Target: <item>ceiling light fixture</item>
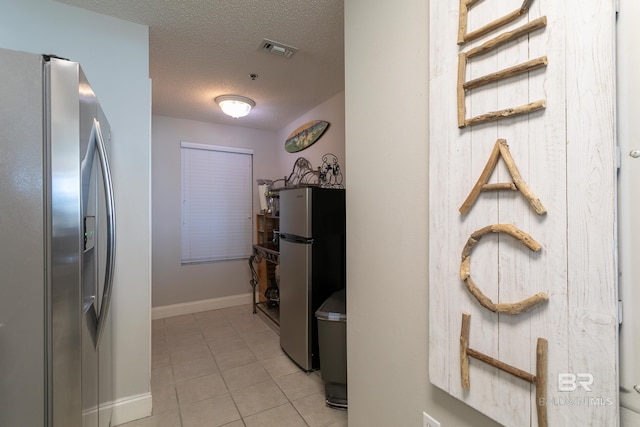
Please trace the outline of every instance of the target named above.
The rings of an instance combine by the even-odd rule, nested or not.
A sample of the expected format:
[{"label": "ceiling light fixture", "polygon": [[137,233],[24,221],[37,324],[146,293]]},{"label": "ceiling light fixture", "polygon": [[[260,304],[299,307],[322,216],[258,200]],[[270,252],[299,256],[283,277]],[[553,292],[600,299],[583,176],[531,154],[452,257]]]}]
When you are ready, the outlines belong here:
[{"label": "ceiling light fixture", "polygon": [[255,102],[248,98],[236,95],[223,95],[216,97],[214,101],[218,104],[224,113],[234,118],[238,118],[243,117],[249,114],[251,108],[255,106]]}]

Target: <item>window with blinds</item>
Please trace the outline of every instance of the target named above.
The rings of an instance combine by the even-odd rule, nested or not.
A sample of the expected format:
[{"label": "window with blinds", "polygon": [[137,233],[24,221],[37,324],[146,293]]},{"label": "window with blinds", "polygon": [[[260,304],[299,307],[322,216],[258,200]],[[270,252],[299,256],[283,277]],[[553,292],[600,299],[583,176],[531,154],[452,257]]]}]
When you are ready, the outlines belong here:
[{"label": "window with blinds", "polygon": [[247,258],[251,255],[252,235],[252,160],[253,150],[182,142],[181,146],[182,178],[182,226],[181,263],[196,263]]}]

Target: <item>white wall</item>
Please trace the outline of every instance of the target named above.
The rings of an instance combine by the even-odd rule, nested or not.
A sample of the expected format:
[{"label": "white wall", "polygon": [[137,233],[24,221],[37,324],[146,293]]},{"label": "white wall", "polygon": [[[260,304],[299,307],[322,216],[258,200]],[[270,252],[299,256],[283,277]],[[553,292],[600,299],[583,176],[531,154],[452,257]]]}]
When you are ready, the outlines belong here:
[{"label": "white wall", "polygon": [[[150,366],[150,89],[148,66],[148,27],[127,22],[48,0],[4,0],[0,8],[0,47],[37,53],[54,54],[80,62],[99,99],[112,127],[113,137],[112,165],[116,210],[118,218],[116,266],[112,310],[114,321],[114,377],[115,396],[125,407],[129,398],[136,396],[148,396],[134,403],[130,417],[141,416],[150,409],[149,388]],[[115,411],[114,418],[115,423],[122,412]]]},{"label": "white wall", "polygon": [[[427,290],[428,230],[428,53],[429,29],[428,2],[421,0],[350,0],[345,3],[346,88],[346,162],[349,167],[349,185],[347,193],[347,263],[349,427],[389,426],[422,427],[422,411],[427,411],[445,426],[493,426],[498,424],[431,385],[428,376],[428,294]],[[438,243],[434,241],[431,250],[438,250]]]},{"label": "white wall", "polygon": [[[153,297],[152,304],[154,308],[250,293],[250,275],[247,260],[184,265],[180,265],[181,237],[181,176],[180,145],[182,141],[253,149],[254,179],[279,177],[275,146],[275,134],[270,131],[264,131],[236,126],[228,126],[153,115],[153,181]],[[254,185],[254,211],[259,212],[259,202],[257,194],[257,185]]]},{"label": "white wall", "polygon": [[[300,156],[308,159],[315,170],[322,165],[322,158],[324,154],[330,153],[336,156],[343,173],[343,180],[342,184],[346,186],[345,135],[345,125],[344,108],[345,93],[341,92],[302,115],[277,132],[276,150],[278,161],[278,174],[273,177],[267,177],[273,179],[281,179],[290,174],[295,162]],[[288,153],[284,148],[285,141],[290,134],[300,126],[312,120],[324,120],[331,124],[319,140],[309,147],[296,153]]]}]

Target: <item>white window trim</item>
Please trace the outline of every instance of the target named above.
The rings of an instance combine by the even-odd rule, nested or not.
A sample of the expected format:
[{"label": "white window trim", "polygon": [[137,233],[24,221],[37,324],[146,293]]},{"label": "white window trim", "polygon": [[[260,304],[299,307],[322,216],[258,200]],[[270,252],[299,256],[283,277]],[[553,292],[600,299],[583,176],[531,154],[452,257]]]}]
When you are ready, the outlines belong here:
[{"label": "white window trim", "polygon": [[198,143],[186,142],[182,141],[181,144],[181,148],[189,148],[206,150],[213,151],[219,151],[237,153],[248,154],[253,155],[255,150],[246,148],[234,147],[223,146]]}]

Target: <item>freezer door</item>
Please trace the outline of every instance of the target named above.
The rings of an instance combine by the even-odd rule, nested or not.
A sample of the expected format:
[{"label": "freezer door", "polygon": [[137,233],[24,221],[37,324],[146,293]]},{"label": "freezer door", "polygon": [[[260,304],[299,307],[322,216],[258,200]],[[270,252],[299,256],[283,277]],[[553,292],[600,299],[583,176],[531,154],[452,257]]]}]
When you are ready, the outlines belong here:
[{"label": "freezer door", "polygon": [[[37,83],[43,80],[42,60],[40,56],[0,49],[0,136],[0,269],[2,276],[0,293],[0,426],[47,426],[47,368],[45,359],[46,349],[47,302],[45,290],[46,253],[43,242],[46,231],[43,185],[44,156],[43,143],[43,87]],[[74,391],[70,386],[69,395]]]},{"label": "freezer door", "polygon": [[280,342],[282,348],[288,356],[304,370],[312,370],[312,355],[311,290],[311,274],[312,244],[295,243],[281,238],[280,243]]},{"label": "freezer door", "polygon": [[284,189],[279,192],[280,206],[280,229],[281,233],[290,234],[308,238],[312,238],[312,217],[311,213],[312,205],[311,188],[306,188]]}]

